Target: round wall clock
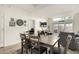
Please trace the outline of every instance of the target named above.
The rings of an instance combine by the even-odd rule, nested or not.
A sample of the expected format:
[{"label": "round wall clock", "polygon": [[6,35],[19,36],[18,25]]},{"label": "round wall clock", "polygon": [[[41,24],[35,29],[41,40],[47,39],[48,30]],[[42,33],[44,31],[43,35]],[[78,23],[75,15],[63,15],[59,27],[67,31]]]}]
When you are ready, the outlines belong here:
[{"label": "round wall clock", "polygon": [[18,19],[16,22],[18,26],[22,26],[23,24],[23,20],[22,19]]}]

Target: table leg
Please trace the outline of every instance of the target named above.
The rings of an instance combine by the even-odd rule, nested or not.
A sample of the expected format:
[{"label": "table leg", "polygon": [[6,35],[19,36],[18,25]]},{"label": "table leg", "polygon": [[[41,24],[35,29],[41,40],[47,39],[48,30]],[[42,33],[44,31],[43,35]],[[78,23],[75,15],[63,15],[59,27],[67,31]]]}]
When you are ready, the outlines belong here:
[{"label": "table leg", "polygon": [[59,41],[58,43],[58,47],[59,53],[61,52],[60,45]]},{"label": "table leg", "polygon": [[21,48],[21,54],[23,54],[23,45]]},{"label": "table leg", "polygon": [[50,54],[54,53],[53,52],[53,47],[51,45],[50,50]]}]

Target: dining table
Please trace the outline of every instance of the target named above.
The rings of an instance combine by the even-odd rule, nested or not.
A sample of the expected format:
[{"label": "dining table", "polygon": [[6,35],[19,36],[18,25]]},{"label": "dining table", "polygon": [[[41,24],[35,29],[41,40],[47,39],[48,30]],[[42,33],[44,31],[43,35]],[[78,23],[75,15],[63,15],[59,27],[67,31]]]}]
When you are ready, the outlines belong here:
[{"label": "dining table", "polygon": [[[40,35],[40,39],[38,36],[39,35],[32,34],[34,35],[30,35],[31,42],[32,41],[37,43],[39,39],[40,44],[45,46],[48,47],[49,47],[51,54],[53,50],[54,49],[52,49],[56,43],[57,43],[59,38],[58,35]],[[57,46],[57,45],[56,44],[56,46]]]}]

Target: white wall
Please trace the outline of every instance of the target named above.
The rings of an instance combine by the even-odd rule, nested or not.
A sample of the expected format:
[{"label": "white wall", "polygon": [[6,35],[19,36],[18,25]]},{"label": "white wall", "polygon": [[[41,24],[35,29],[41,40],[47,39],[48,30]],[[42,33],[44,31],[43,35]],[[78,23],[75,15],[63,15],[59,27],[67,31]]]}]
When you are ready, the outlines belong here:
[{"label": "white wall", "polygon": [[4,37],[5,42],[5,46],[12,45],[20,42],[20,34],[19,33],[23,32],[28,30],[28,23],[27,24],[26,28],[25,26],[17,26],[17,25],[14,27],[9,27],[9,24],[10,18],[14,18],[14,20],[20,19],[27,20],[27,23],[28,21],[28,17],[26,12],[23,10],[13,7],[10,8],[6,7],[1,10],[1,12],[2,10],[4,15],[4,19],[3,19],[5,24],[4,29],[5,27],[5,34],[4,32],[5,39]]},{"label": "white wall", "polygon": [[79,30],[79,13],[75,13],[77,14],[74,14],[73,19],[73,28],[74,32],[78,32]]},{"label": "white wall", "polygon": [[53,22],[52,18],[48,18],[47,20],[48,26],[48,32],[49,30],[52,34],[53,32]]},{"label": "white wall", "polygon": [[29,25],[29,31],[31,28],[35,28],[35,20],[33,19],[27,19],[29,20],[28,24],[29,22],[28,27]]}]

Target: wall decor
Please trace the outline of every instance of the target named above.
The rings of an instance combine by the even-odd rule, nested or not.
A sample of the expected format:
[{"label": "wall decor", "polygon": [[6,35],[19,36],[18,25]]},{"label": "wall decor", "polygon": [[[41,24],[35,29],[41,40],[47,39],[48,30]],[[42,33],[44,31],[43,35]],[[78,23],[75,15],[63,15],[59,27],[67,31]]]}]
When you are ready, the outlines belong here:
[{"label": "wall decor", "polygon": [[40,27],[47,27],[47,22],[40,22]]},{"label": "wall decor", "polygon": [[18,19],[16,22],[18,26],[22,26],[24,23],[22,19]]},{"label": "wall decor", "polygon": [[24,26],[26,26],[27,21],[25,19],[24,22]]},{"label": "wall decor", "polygon": [[24,24],[25,23],[28,21],[24,20]]},{"label": "wall decor", "polygon": [[14,18],[11,18],[9,24],[10,27],[14,27],[15,25],[15,23]]}]

